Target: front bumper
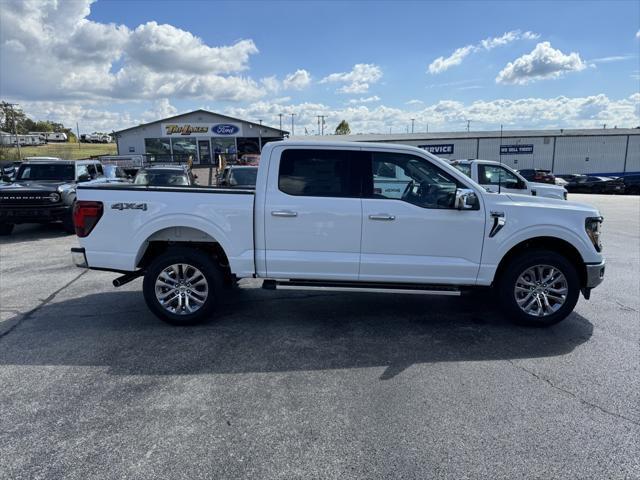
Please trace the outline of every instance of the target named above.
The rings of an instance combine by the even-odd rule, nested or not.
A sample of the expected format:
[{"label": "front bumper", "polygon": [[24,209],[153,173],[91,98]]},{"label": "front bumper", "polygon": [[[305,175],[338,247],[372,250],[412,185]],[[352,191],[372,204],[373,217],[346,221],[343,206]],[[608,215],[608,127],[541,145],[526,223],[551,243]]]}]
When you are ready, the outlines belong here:
[{"label": "front bumper", "polygon": [[605,260],[603,259],[601,263],[595,264],[586,264],[586,284],[584,288],[591,289],[596,287],[603,281],[605,272]]},{"label": "front bumper", "polygon": [[47,206],[35,206],[3,206],[0,210],[0,220],[6,223],[12,223],[16,224],[23,223],[45,223],[59,221],[63,220],[70,215],[72,211],[72,207],[67,205]]},{"label": "front bumper", "polygon": [[80,268],[89,268],[88,263],[86,257],[85,249],[81,247],[75,247],[71,249],[72,259],[75,265]]}]

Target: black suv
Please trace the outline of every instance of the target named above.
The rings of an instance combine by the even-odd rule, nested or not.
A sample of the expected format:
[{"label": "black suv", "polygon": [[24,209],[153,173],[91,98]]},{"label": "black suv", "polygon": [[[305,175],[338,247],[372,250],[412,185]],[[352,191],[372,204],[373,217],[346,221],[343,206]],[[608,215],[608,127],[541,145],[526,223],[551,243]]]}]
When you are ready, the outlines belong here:
[{"label": "black suv", "polygon": [[73,218],[73,207],[76,197],[76,184],[93,180],[103,175],[103,168],[98,160],[63,160],[51,157],[30,157],[23,162],[12,179],[2,178],[10,183],[0,184],[0,235],[9,235],[12,231],[15,224],[30,223],[41,223],[62,222],[63,228],[70,233],[74,233]]}]

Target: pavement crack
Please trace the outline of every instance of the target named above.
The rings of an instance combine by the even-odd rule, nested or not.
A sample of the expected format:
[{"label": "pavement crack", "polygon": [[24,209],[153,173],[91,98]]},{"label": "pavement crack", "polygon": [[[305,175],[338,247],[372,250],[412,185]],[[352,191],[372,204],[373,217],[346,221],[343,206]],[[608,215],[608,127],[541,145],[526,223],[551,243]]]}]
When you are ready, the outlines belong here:
[{"label": "pavement crack", "polygon": [[18,321],[5,331],[0,333],[0,339],[6,336],[13,331],[20,325],[30,318],[36,313],[43,307],[50,303],[57,295],[67,288],[88,272],[88,270],[84,270],[81,272],[71,280],[61,287],[52,293],[44,299],[35,307],[24,314]]},{"label": "pavement crack", "polygon": [[525,372],[540,381],[545,383],[552,388],[570,397],[584,405],[600,411],[605,414],[631,423],[636,426],[640,426],[640,422],[628,417],[606,409],[601,406],[584,399],[573,392],[557,385],[547,378],[523,366],[516,363],[512,360],[507,360],[512,366]]}]

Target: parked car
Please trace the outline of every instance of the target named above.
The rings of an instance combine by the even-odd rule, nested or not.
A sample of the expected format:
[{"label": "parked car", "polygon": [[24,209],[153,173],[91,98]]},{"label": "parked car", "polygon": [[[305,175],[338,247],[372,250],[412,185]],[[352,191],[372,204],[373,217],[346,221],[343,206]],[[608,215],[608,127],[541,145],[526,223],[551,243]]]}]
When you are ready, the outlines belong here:
[{"label": "parked car", "polygon": [[471,159],[469,160],[457,160],[450,162],[453,166],[465,174],[484,187],[487,192],[492,193],[502,192],[503,193],[514,193],[567,200],[567,190],[560,186],[541,183],[529,182],[521,176],[514,170],[505,165],[495,161]]},{"label": "parked car", "polygon": [[177,187],[196,186],[196,178],[192,173],[187,166],[179,165],[154,165],[146,167],[140,169],[134,179],[133,183],[137,185]]},{"label": "parked car", "polygon": [[[290,140],[265,144],[255,189],[235,190],[206,187],[171,189],[133,185],[81,185],[75,210],[76,230],[81,245],[71,250],[76,266],[120,272],[113,285],[119,286],[143,275],[143,291],[148,307],[161,319],[174,324],[191,324],[210,318],[227,286],[239,278],[262,278],[266,289],[334,290],[367,292],[458,295],[466,289],[493,287],[509,319],[529,325],[544,326],[562,321],[573,309],[581,291],[587,299],[591,290],[603,280],[605,267],[600,239],[602,217],[594,207],[561,200],[512,194],[493,195],[445,161],[419,148],[404,145]],[[385,194],[374,173],[398,167],[411,179],[399,196]]]},{"label": "parked car", "polygon": [[541,169],[522,169],[517,172],[527,180],[533,182],[542,183],[555,184],[555,177],[553,173],[549,170]]},{"label": "parked car", "polygon": [[20,161],[9,161],[0,163],[0,175],[2,182],[11,182],[15,176],[19,167],[22,162]]},{"label": "parked car", "polygon": [[258,170],[257,166],[238,166],[227,166],[221,173],[218,179],[218,186],[238,188],[255,188]]},{"label": "parked car", "polygon": [[640,194],[640,174],[633,174],[631,175],[627,175],[622,177],[625,187],[625,193],[630,194],[636,195]]},{"label": "parked car", "polygon": [[570,192],[575,193],[593,193],[597,194],[612,193],[624,194],[625,186],[624,180],[620,178],[580,175],[582,176],[577,176],[566,185],[566,189]]},{"label": "parked car", "polygon": [[100,177],[103,171],[100,162],[93,160],[83,160],[73,161],[50,157],[29,157],[21,164],[14,178],[10,183],[0,186],[0,235],[9,235],[13,230],[15,224],[61,222],[65,230],[70,233],[74,232],[72,213],[72,208],[76,198],[76,184],[82,182],[88,182]]}]

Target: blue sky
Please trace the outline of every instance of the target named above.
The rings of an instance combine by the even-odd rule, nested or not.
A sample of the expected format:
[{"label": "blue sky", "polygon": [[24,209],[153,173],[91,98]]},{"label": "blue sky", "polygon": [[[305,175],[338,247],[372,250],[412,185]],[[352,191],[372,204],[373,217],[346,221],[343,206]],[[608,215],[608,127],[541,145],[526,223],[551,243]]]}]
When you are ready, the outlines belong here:
[{"label": "blue sky", "polygon": [[[2,72],[16,72],[0,80],[1,97],[21,102],[34,115],[57,116],[65,122],[76,116],[87,128],[116,129],[170,114],[201,107],[275,124],[278,112],[297,112],[300,129],[314,130],[316,114],[327,114],[329,128],[345,117],[356,131],[403,131],[413,118],[434,130],[461,130],[470,118],[473,129],[493,129],[502,123],[512,128],[584,127],[602,125],[637,126],[639,109],[640,1],[564,2],[276,2],[74,1],[61,8],[32,0],[15,4],[1,3]],[[47,50],[30,26],[13,26],[13,15],[31,18],[58,33],[52,52],[24,55],[17,52]],[[43,71],[32,65],[37,59],[43,68],[52,55],[60,60],[48,66],[51,88],[42,83]],[[41,76],[39,86],[24,80],[29,74]]]}]

